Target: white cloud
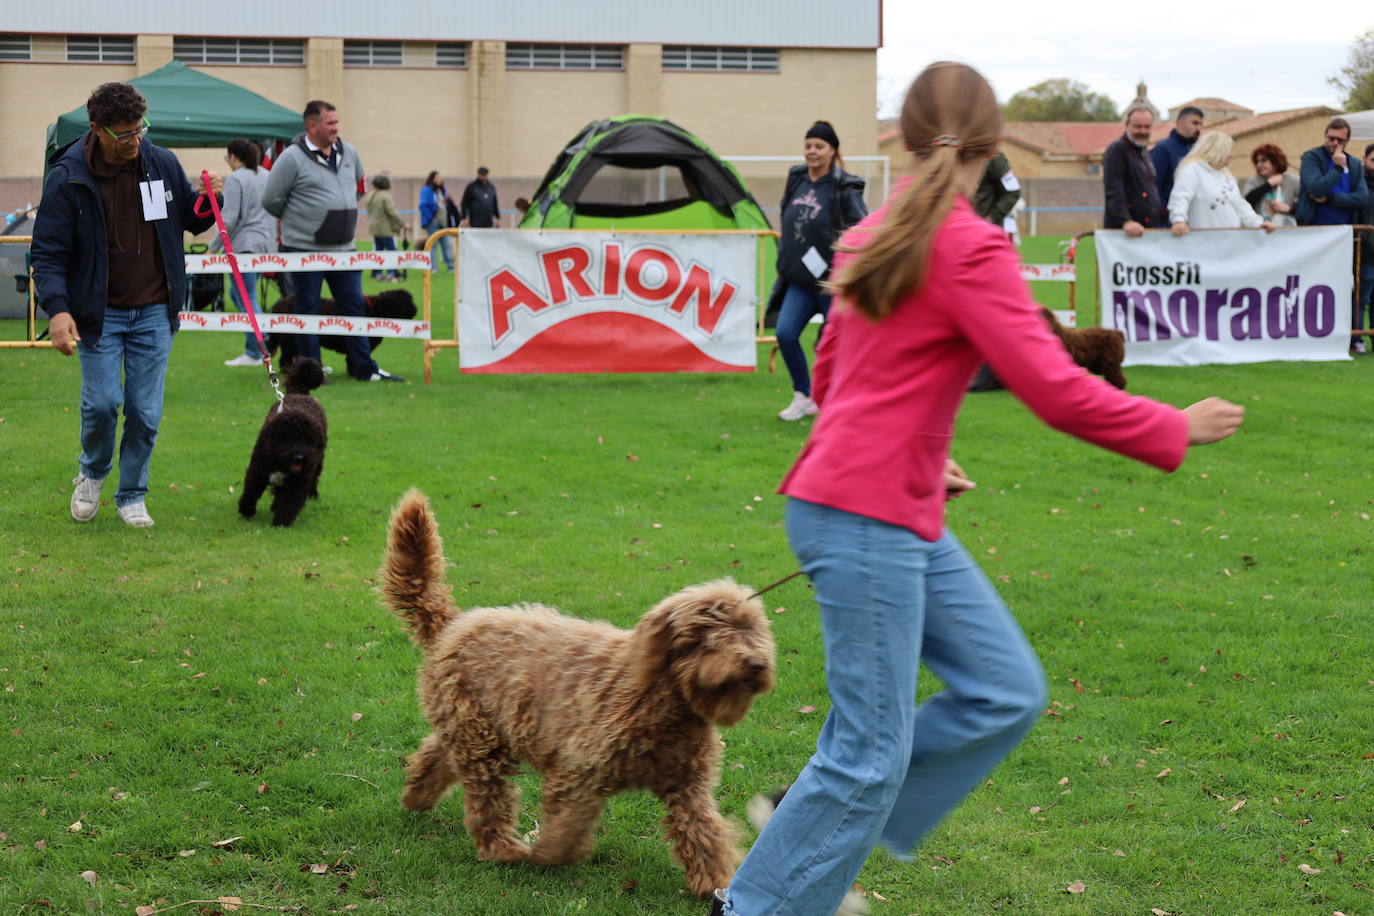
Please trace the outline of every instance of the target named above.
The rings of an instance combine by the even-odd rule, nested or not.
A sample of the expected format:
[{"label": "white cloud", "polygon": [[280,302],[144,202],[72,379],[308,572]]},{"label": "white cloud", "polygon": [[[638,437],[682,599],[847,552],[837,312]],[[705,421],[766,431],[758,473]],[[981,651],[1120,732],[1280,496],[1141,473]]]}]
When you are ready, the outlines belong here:
[{"label": "white cloud", "polygon": [[968,4],[934,4],[912,0],[884,0],[883,48],[877,54],[883,115],[895,114],[909,81],[927,64],[938,59],[960,60],[977,68],[991,81],[1000,99],[1049,78],[1072,78],[1111,98],[1120,108],[1134,96],[1136,83],[1145,80],[1152,102],[1165,109],[1196,97],[1219,97],[1262,112],[1320,104],[1340,108],[1340,92],[1326,82],[1345,61],[1349,46],[1374,20],[1309,15],[1300,7],[1263,0],[1246,3],[1201,3],[1196,0],[1155,0],[1145,3],[1028,4],[1009,0],[976,0]]}]

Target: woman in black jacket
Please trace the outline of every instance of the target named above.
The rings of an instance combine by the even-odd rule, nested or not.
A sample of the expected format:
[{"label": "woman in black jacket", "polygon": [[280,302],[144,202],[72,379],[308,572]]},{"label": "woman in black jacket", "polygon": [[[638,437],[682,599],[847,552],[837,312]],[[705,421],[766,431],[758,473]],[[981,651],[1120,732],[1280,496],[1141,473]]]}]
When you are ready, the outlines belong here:
[{"label": "woman in black jacket", "polygon": [[776,326],[777,343],[792,380],[793,400],[778,415],[780,419],[794,421],[816,413],[817,407],[811,398],[810,372],[799,337],[814,315],[826,316],[832,298],[822,285],[828,276],[833,254],[832,245],[843,231],[868,214],[863,201],[864,180],[843,170],[839,138],[830,123],[818,120],[806,133],[804,146],[805,164],[792,167],[781,204],[779,252],[777,263],[778,282],[781,293],[781,307]]}]

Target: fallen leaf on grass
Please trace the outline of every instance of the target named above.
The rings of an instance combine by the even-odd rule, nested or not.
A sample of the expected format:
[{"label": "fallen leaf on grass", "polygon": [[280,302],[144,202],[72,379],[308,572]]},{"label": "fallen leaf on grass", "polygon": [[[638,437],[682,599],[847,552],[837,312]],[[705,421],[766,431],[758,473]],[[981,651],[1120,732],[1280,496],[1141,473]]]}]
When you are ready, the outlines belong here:
[{"label": "fallen leaf on grass", "polygon": [[1307,875],[1312,876],[1320,874],[1322,870],[1313,867],[1305,863],[1302,863],[1297,866],[1299,871]]},{"label": "fallen leaf on grass", "polygon": [[217,898],[216,902],[220,904],[228,911],[236,911],[243,902],[240,898],[232,896],[222,896]]},{"label": "fallen leaf on grass", "polygon": [[143,905],[135,907],[135,916],[155,916],[156,912],[155,906]]},{"label": "fallen leaf on grass", "polygon": [[1229,809],[1228,813],[1234,813],[1247,804],[1247,800],[1243,799],[1239,801]]},{"label": "fallen leaf on grass", "polygon": [[314,874],[326,874],[330,868],[327,864],[319,863],[308,865],[308,870]]},{"label": "fallen leaf on grass", "polygon": [[1171,768],[1165,768],[1165,769],[1156,774],[1154,778],[1159,779],[1169,776],[1171,773]]},{"label": "fallen leaf on grass", "polygon": [[798,712],[804,714],[808,714],[816,711],[817,707],[810,705],[799,708]]},{"label": "fallen leaf on grass", "polygon": [[1081,694],[1084,694],[1084,689],[1078,678],[1068,678],[1075,691]]},{"label": "fallen leaf on grass", "polygon": [[80,877],[86,881],[91,887],[95,887],[98,881],[99,877],[97,873],[91,870],[87,870],[80,873]]},{"label": "fallen leaf on grass", "polygon": [[193,849],[187,849],[185,850],[181,850],[177,853],[181,857],[188,857],[196,855],[197,850]]},{"label": "fallen leaf on grass", "polygon": [[1066,891],[1071,894],[1078,894],[1086,892],[1086,885],[1081,881],[1075,881],[1067,886]]},{"label": "fallen leaf on grass", "polygon": [[1157,908],[1151,907],[1150,913],[1154,916],[1176,916],[1172,912]]},{"label": "fallen leaf on grass", "polygon": [[354,712],[350,716],[350,720],[354,722],[360,721],[364,714]]},{"label": "fallen leaf on grass", "polygon": [[80,832],[82,829],[82,822],[79,820],[68,826],[67,830],[70,832]]},{"label": "fallen leaf on grass", "polygon": [[242,836],[236,836],[218,841],[212,842],[211,846],[218,847],[223,847],[242,839]]}]

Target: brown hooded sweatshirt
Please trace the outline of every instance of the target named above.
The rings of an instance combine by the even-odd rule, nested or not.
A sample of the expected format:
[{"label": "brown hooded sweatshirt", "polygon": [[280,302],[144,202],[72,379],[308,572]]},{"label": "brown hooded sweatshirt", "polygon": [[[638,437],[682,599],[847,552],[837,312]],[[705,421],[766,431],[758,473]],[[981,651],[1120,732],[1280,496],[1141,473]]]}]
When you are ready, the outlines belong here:
[{"label": "brown hooded sweatshirt", "polygon": [[111,308],[127,309],[166,303],[169,295],[164,265],[156,235],[155,223],[144,219],[139,184],[144,177],[141,155],[122,166],[107,162],[93,133],[88,134],[83,148],[86,165],[95,179],[100,193],[107,236],[108,279],[107,304]]}]

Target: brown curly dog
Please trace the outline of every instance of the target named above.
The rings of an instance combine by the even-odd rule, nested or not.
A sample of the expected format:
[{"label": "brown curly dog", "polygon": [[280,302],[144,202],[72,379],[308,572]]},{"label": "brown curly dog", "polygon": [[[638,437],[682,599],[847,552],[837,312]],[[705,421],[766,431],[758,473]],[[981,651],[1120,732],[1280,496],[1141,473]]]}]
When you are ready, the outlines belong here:
[{"label": "brown curly dog", "polygon": [[[442,544],[426,497],[411,489],[393,511],[380,589],[387,605],[404,618],[426,655],[417,683],[421,706],[432,730],[409,760],[402,804],[411,810],[433,809],[456,783],[463,785],[464,823],[482,860],[563,865],[587,858],[607,797],[623,791],[649,790],[667,807],[664,825],[691,891],[702,897],[728,884],[741,857],[735,829],[720,815],[714,798],[719,778],[720,742],[716,727],[738,724],[756,696],[773,688],[775,647],[761,602],[730,579],[690,587],[659,602],[631,631],[567,616],[535,604],[457,611],[445,582]],[[517,836],[518,789],[509,781],[523,762],[541,774],[541,822],[532,848]]]}]

